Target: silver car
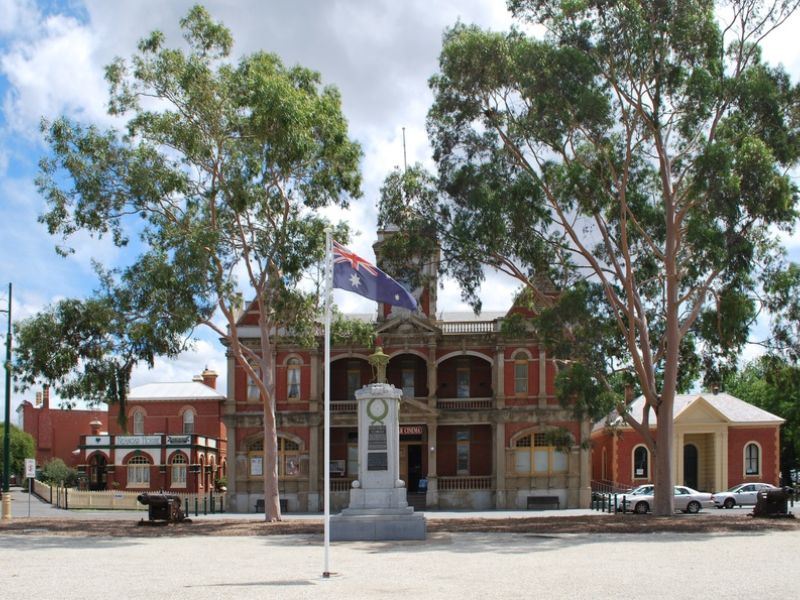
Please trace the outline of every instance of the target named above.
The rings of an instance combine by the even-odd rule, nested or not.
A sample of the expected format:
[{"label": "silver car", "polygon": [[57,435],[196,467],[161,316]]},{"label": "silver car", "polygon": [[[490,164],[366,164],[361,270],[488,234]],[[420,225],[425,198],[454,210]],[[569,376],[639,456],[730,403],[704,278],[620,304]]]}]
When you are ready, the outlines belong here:
[{"label": "silver car", "polygon": [[[695,490],[684,486],[674,486],[674,501],[675,509],[688,513],[696,513],[703,508],[709,508],[715,506],[712,498],[712,494]],[[644,514],[651,511],[654,501],[654,492],[642,494],[633,494],[625,498],[626,509],[639,514]]]},{"label": "silver car", "polygon": [[772,485],[765,483],[743,483],[734,486],[725,491],[715,492],[712,496],[714,504],[717,508],[723,508],[730,509],[737,505],[756,505],[758,492],[762,490],[768,490],[779,489]]}]

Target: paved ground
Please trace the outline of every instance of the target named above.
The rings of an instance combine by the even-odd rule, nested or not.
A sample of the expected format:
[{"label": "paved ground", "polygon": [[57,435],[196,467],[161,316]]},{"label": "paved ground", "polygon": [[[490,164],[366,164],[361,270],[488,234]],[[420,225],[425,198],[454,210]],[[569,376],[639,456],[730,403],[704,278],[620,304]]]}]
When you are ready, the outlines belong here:
[{"label": "paved ground", "polygon": [[[342,542],[331,544],[328,566],[333,576],[323,579],[324,553],[322,535],[242,537],[70,537],[54,535],[27,518],[27,495],[14,493],[13,514],[31,525],[22,535],[4,535],[0,527],[0,598],[131,600],[160,598],[182,600],[275,598],[378,599],[477,599],[535,597],[554,598],[637,598],[738,597],[787,598],[788,583],[797,569],[796,550],[800,544],[800,530],[735,533],[658,533],[642,534],[432,533],[422,542]],[[59,511],[32,499],[31,510],[72,519],[140,517],[142,513],[123,513],[119,511]],[[481,517],[566,515],[572,511],[493,511]],[[430,517],[459,518],[474,517],[476,513],[443,513],[429,512]],[[702,511],[716,516],[735,511]]]}]

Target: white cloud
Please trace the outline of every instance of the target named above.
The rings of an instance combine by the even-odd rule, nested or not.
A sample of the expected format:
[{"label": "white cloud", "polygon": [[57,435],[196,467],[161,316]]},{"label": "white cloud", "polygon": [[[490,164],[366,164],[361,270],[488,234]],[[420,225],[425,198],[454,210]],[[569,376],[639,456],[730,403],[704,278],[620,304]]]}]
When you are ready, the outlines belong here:
[{"label": "white cloud", "polygon": [[33,0],[0,0],[0,36],[6,39],[24,32],[32,31],[40,17],[39,12]]},{"label": "white cloud", "polygon": [[38,23],[39,35],[32,39],[20,39],[13,43],[0,60],[0,68],[8,80],[12,90],[4,99],[4,111],[9,127],[31,138],[37,137],[39,123],[42,117],[53,118],[63,114],[85,121],[96,123],[106,123],[106,86],[94,55],[95,39],[90,29],[73,18],[57,15],[46,17]]},{"label": "white cloud", "polygon": [[[66,261],[53,253],[55,241],[36,220],[44,205],[33,185],[36,161],[43,151],[37,131],[40,118],[65,114],[82,121],[106,125],[113,123],[105,113],[107,94],[102,68],[117,56],[130,57],[137,41],[155,28],[164,31],[169,45],[183,44],[177,22],[197,0],[114,2],[103,0],[69,0],[60,4],[21,0],[0,0],[0,92],[3,96],[0,141],[0,221],[5,225],[0,241],[0,271],[15,284],[15,315],[28,314],[62,296],[87,295],[96,284],[89,264],[94,257],[119,264],[131,250],[119,252],[106,240],[99,242],[80,236],[73,240],[79,252]],[[379,188],[388,172],[403,164],[402,127],[406,129],[407,164],[418,162],[434,170],[424,122],[432,97],[426,81],[436,71],[443,30],[459,21],[505,31],[513,24],[502,0],[404,0],[302,0],[291,2],[211,0],[202,3],[232,30],[236,44],[233,52],[240,54],[263,50],[279,54],[287,65],[300,64],[321,72],[323,83],[338,86],[352,135],[365,149],[362,164],[364,198],[353,201],[350,210],[330,209],[324,213],[336,220],[347,220],[356,234],[349,247],[368,260],[373,260]],[[136,381],[187,380],[209,365],[224,379],[224,354],[213,336],[204,336],[195,351],[183,354],[178,361],[158,361],[154,370],[137,370]],[[800,23],[797,15],[765,44],[764,55],[771,63],[783,62],[796,79],[800,71],[800,57],[793,39]],[[518,284],[501,274],[489,273],[483,291],[484,310],[506,310]],[[356,295],[337,290],[333,297],[343,312],[375,313],[375,304]],[[438,292],[438,311],[470,310],[460,299],[460,289],[450,280]],[[797,234],[784,236],[787,244],[797,250]]]},{"label": "white cloud", "polygon": [[[226,394],[227,372],[224,353],[219,344],[210,339],[200,339],[193,343],[193,348],[180,354],[177,358],[169,360],[159,358],[154,362],[154,367],[150,369],[145,366],[140,366],[133,372],[131,380],[131,388],[148,383],[181,382],[191,381],[194,376],[200,375],[205,368],[215,371],[219,376],[217,380],[217,390]],[[197,332],[204,337],[208,336],[207,332]]]}]

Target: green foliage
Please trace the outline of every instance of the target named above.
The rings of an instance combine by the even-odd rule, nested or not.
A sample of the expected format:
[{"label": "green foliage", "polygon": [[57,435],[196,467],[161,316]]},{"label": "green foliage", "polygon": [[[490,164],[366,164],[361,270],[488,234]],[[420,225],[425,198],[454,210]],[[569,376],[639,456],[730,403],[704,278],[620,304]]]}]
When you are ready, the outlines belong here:
[{"label": "green foliage", "polygon": [[543,434],[547,445],[552,446],[562,452],[569,452],[572,446],[575,442],[574,438],[570,431],[562,427],[556,427],[546,430]]},{"label": "green foliage", "polygon": [[[20,475],[25,473],[25,458],[35,458],[35,441],[31,435],[10,424],[9,447],[9,461],[10,473],[14,473]],[[4,457],[2,440],[5,434],[5,426],[0,422],[0,465],[4,464]],[[0,472],[0,479],[3,477]]]},{"label": "green foliage", "polygon": [[775,355],[766,355],[746,365],[740,372],[726,375],[723,388],[729,393],[787,420],[781,428],[781,446],[780,450],[781,468],[784,483],[790,481],[789,470],[800,468],[800,368]]},{"label": "green foliage", "polygon": [[76,487],[78,482],[78,474],[76,470],[66,465],[62,459],[58,458],[54,458],[43,466],[41,472],[41,480],[51,485],[62,485],[65,487]]},{"label": "green foliage", "polygon": [[[538,331],[552,355],[567,361],[580,361],[590,372],[582,380],[602,405],[609,404],[600,390],[612,391],[614,374],[628,371],[651,403],[689,386],[702,372],[709,381],[730,369],[748,337],[754,318],[770,299],[761,292],[782,275],[771,297],[787,296],[800,288],[777,243],[776,230],[790,228],[797,217],[797,190],[786,171],[800,159],[800,120],[795,110],[800,90],[783,70],[766,65],[749,37],[765,35],[794,9],[792,2],[771,7],[748,1],[737,3],[742,18],[723,30],[712,3],[568,2],[541,0],[512,0],[508,6],[519,20],[545,26],[544,39],[532,39],[518,30],[500,34],[460,23],[445,32],[438,72],[429,80],[435,99],[428,116],[428,129],[438,168],[438,180],[416,168],[388,176],[381,200],[380,224],[398,226],[404,238],[395,248],[399,264],[418,248],[442,248],[442,270],[460,281],[464,297],[479,309],[478,293],[487,264],[517,278],[531,293]],[[787,338],[792,334],[789,316],[782,321]],[[573,383],[561,389],[575,393]]]},{"label": "green foliage", "polygon": [[[69,237],[78,232],[110,237],[118,247],[136,239],[141,252],[128,267],[101,273],[103,289],[96,298],[75,304],[78,313],[86,312],[88,302],[99,302],[109,313],[97,321],[87,320],[97,331],[93,340],[75,339],[79,318],[60,319],[64,307],[59,305],[29,326],[40,332],[48,319],[56,330],[45,341],[59,348],[58,365],[50,365],[45,348],[30,335],[18,369],[22,385],[54,376],[67,393],[121,402],[132,366],[141,360],[150,365],[156,355],[175,356],[197,325],[205,325],[219,335],[232,357],[257,381],[264,405],[265,443],[277,443],[273,405],[272,361],[274,342],[308,340],[317,316],[315,298],[298,290],[324,258],[326,221],[320,210],[331,205],[343,207],[360,194],[360,146],[349,138],[338,89],[322,84],[320,74],[300,66],[286,67],[276,55],[264,52],[232,57],[233,38],[228,30],[197,5],[180,22],[185,42],[180,49],[168,47],[163,33],[154,32],[142,40],[130,62],[119,58],[105,69],[110,90],[109,111],[126,129],[104,131],[63,117],[41,125],[50,153],[41,160],[37,187],[47,202],[47,211],[39,218],[51,234],[63,238],[59,251],[69,254]],[[260,348],[254,349],[240,343],[236,331],[242,289],[259,314]],[[265,497],[277,498],[277,470],[266,464]],[[266,510],[271,519],[279,518],[277,499]],[[268,463],[278,454],[267,451]]]},{"label": "green foliage", "polygon": [[335,309],[331,323],[331,339],[334,344],[347,344],[353,347],[371,348],[375,339],[375,323],[356,319],[350,319]]},{"label": "green foliage", "polygon": [[[382,224],[416,228],[416,237],[442,249],[441,269],[460,282],[464,298],[479,309],[478,292],[488,265],[515,278],[531,292],[538,331],[553,357],[573,366],[560,375],[559,394],[572,396],[580,413],[593,414],[588,405],[607,406],[613,398],[615,377],[624,372],[637,381],[648,405],[669,412],[676,392],[687,388],[702,370],[706,380],[717,379],[734,365],[760,309],[800,289],[779,245],[778,231],[791,229],[797,218],[797,188],[788,173],[800,161],[800,89],[782,68],[765,65],[756,42],[785,20],[799,2],[733,2],[731,23],[722,25],[714,3],[704,0],[676,2],[509,0],[509,8],[518,20],[544,28],[543,38],[531,38],[518,29],[502,34],[459,23],[445,32],[438,71],[429,81],[434,97],[427,125],[439,179],[420,172],[390,174],[381,202]],[[669,453],[658,453],[661,485],[669,487]],[[795,333],[791,319],[776,319],[786,338]],[[672,422],[661,419],[658,433],[669,439]],[[655,450],[646,422],[640,431]],[[658,511],[671,513],[670,498]],[[785,277],[770,291],[775,274]]]},{"label": "green foliage", "polygon": [[[321,84],[320,74],[298,66],[286,67],[276,55],[260,52],[233,60],[231,33],[198,5],[181,21],[187,50],[168,48],[163,34],[156,31],[140,42],[137,54],[128,62],[118,59],[105,70],[110,89],[109,113],[128,120],[126,131],[103,130],[62,118],[41,125],[51,153],[42,160],[37,184],[49,207],[40,219],[52,233],[65,241],[80,230],[99,237],[110,235],[116,245],[125,246],[135,236],[144,250],[129,266],[109,272],[98,267],[102,286],[93,299],[63,301],[20,326],[21,351],[17,367],[22,387],[43,379],[58,384],[60,396],[119,401],[135,363],[151,364],[156,356],[174,356],[185,348],[194,326],[205,324],[227,339],[230,335],[212,319],[220,312],[232,328],[238,291],[245,287],[263,312],[262,333],[268,338],[273,323],[281,323],[291,341],[307,341],[313,337],[316,297],[298,291],[298,285],[323,259],[326,222],[318,209],[331,204],[346,206],[349,197],[360,195],[359,146],[348,138],[338,90]],[[234,356],[248,353],[233,343]],[[65,254],[73,250],[65,243],[58,247]]]}]

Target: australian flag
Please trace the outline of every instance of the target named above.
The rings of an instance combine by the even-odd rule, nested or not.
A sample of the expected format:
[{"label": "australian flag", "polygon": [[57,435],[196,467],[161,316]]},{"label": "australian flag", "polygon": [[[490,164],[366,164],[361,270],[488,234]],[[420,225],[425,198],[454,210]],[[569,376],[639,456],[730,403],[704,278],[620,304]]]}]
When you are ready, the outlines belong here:
[{"label": "australian flag", "polygon": [[417,309],[417,303],[413,296],[400,284],[384,272],[335,241],[333,241],[333,287],[356,293],[367,298],[380,302],[413,310]]}]

